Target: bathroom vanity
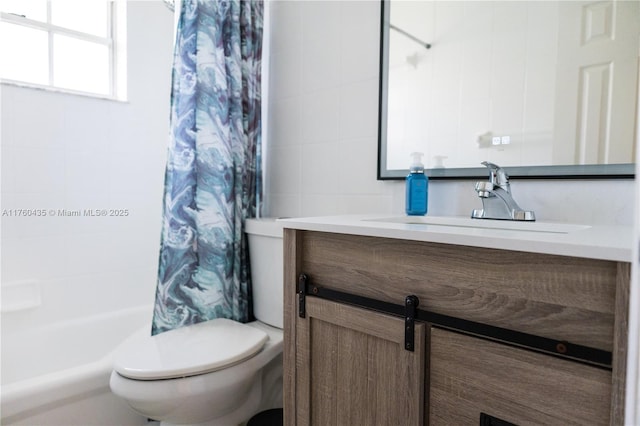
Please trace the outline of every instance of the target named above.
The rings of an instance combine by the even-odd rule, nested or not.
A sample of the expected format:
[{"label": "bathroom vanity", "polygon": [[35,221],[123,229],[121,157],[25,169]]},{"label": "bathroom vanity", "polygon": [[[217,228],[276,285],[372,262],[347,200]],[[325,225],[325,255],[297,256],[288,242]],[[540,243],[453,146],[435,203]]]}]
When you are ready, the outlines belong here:
[{"label": "bathroom vanity", "polygon": [[623,424],[628,295],[630,282],[631,234],[628,228],[477,220],[462,218],[340,216],[285,220],[285,297],[284,391],[285,425],[432,425]]}]

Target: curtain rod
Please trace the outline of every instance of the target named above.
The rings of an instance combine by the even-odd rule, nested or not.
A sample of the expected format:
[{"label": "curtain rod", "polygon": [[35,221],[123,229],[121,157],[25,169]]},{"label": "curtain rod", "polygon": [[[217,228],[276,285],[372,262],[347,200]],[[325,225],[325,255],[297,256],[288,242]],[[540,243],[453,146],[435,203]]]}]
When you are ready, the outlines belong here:
[{"label": "curtain rod", "polygon": [[389,27],[400,33],[404,35],[415,42],[421,45],[427,49],[431,49],[431,44],[425,42],[421,40],[409,33],[390,23],[389,22]]}]

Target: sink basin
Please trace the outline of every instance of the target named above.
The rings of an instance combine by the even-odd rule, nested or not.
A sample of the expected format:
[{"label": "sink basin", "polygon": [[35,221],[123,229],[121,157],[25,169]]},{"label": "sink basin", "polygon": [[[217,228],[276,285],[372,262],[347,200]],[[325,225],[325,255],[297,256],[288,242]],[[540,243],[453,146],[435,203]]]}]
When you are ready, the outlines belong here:
[{"label": "sink basin", "polygon": [[367,221],[389,223],[408,224],[464,228],[506,230],[524,232],[566,234],[590,228],[590,225],[571,224],[561,223],[510,221],[483,219],[473,219],[465,217],[413,216],[398,216],[394,217],[370,219],[364,219]]}]

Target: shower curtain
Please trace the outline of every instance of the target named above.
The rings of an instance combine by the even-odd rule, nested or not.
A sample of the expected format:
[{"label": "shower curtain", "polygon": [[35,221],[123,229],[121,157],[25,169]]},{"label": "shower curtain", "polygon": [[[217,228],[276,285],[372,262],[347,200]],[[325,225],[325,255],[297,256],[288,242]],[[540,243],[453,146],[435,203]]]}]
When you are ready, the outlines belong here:
[{"label": "shower curtain", "polygon": [[257,216],[261,200],[261,66],[263,2],[255,0],[182,0],[177,29],[172,79],[170,127],[171,133],[165,177],[162,232],[156,295],[152,327],[152,335],[186,325],[222,317],[244,322],[251,318],[251,285],[247,244],[243,230],[245,218]]}]

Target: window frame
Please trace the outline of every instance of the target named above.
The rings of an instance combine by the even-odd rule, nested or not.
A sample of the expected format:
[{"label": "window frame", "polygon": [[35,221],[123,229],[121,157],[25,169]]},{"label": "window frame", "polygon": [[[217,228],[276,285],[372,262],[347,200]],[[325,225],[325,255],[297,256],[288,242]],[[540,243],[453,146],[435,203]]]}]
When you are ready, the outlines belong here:
[{"label": "window frame", "polygon": [[[52,24],[52,6],[50,1],[46,1],[46,22],[32,19],[17,14],[0,11],[0,21],[28,28],[47,32],[48,44],[47,48],[48,58],[48,84],[41,84],[1,77],[0,83],[12,85],[87,96],[92,97],[126,101],[127,93],[126,80],[126,1],[120,0],[107,0],[107,33],[105,37]],[[54,85],[54,58],[55,54],[53,40],[56,34],[65,36],[107,47],[108,51],[108,78],[109,82],[108,93],[100,93],[77,90],[61,87]]]}]

